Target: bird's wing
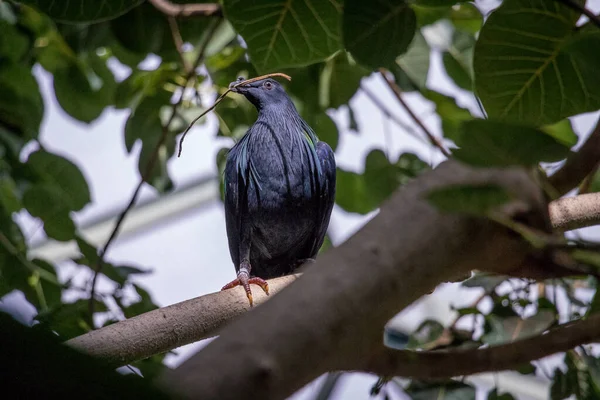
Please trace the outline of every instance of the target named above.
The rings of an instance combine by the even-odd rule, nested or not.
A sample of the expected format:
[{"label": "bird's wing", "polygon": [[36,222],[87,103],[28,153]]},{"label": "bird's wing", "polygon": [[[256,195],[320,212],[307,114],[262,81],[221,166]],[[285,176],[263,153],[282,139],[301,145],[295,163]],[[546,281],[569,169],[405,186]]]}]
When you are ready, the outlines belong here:
[{"label": "bird's wing", "polygon": [[313,256],[316,255],[322,244],[329,224],[331,212],[335,201],[336,179],[336,165],[334,153],[330,146],[325,142],[318,141],[316,147],[316,152],[320,168],[318,181],[319,185],[318,210],[316,217],[316,225],[315,240],[312,251]]},{"label": "bird's wing", "polygon": [[237,271],[240,261],[240,245],[242,238],[246,236],[247,232],[243,232],[242,217],[247,214],[248,200],[248,190],[251,185],[251,181],[254,182],[254,187],[259,186],[257,174],[248,156],[248,152],[249,134],[247,133],[230,151],[227,157],[226,165],[224,173],[224,188],[226,227],[231,257]]}]

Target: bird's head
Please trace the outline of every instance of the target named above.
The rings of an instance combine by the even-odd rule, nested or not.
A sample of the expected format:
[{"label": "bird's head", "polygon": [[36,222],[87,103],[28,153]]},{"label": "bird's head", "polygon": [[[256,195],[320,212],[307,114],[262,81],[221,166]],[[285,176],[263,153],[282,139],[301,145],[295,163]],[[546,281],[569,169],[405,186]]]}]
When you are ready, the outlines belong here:
[{"label": "bird's head", "polygon": [[[232,91],[243,95],[259,110],[271,105],[286,105],[292,103],[282,86],[276,81],[270,78],[265,79],[242,85],[232,89]],[[245,80],[242,76],[228,86],[231,88],[238,83]]]}]

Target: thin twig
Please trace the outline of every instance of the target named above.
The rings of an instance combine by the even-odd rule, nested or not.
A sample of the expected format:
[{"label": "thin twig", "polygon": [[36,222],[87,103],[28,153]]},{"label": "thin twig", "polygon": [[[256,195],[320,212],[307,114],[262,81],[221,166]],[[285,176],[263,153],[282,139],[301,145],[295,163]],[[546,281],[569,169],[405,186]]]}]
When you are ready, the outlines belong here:
[{"label": "thin twig", "polygon": [[172,36],[176,49],[181,59],[182,64],[185,72],[188,73],[193,69],[185,57],[183,46],[184,45],[181,33],[176,19],[172,16],[167,16],[168,21]]},{"label": "thin twig", "polygon": [[444,146],[439,139],[434,136],[425,126],[422,122],[414,113],[402,97],[402,93],[401,90],[395,82],[386,75],[388,71],[383,68],[380,68],[379,72],[388,86],[392,91],[397,99],[406,111],[420,128],[421,128],[427,137],[430,143],[441,151],[446,157],[450,157],[450,153]]},{"label": "thin twig", "polygon": [[159,153],[160,148],[164,145],[169,133],[169,127],[177,115],[177,111],[183,100],[185,91],[195,78],[196,68],[202,63],[206,49],[219,24],[220,20],[215,20],[210,27],[207,35],[199,50],[198,55],[191,69],[185,77],[186,83],[177,102],[172,105],[170,116],[162,128],[162,134],[147,163],[141,178],[129,202],[119,216],[109,238],[100,252],[99,258],[94,271],[94,275],[92,279],[89,302],[89,313],[92,320],[91,326],[94,327],[93,321],[95,289],[97,278],[102,269],[105,255],[114,241],[125,218],[136,202],[141,189],[153,170]]},{"label": "thin twig", "polygon": [[416,132],[411,126],[407,124],[389,110],[387,108],[385,105],[370,89],[363,85],[362,84],[360,88],[367,96],[380,110],[383,114],[394,122],[412,136],[421,141],[425,143],[427,142],[423,137]]},{"label": "thin twig", "polygon": [[178,157],[180,157],[182,150],[183,142],[189,130],[193,127],[195,123],[209,112],[213,110],[223,99],[226,95],[234,89],[240,86],[257,81],[271,77],[279,76],[291,80],[291,77],[285,74],[281,73],[272,73],[241,81],[229,87],[224,93],[219,96],[212,106],[211,106],[194,119],[188,126],[182,134],[181,138],[179,142],[179,146]]},{"label": "thin twig", "polygon": [[600,18],[591,11],[573,0],[556,0],[559,2],[570,8],[583,14],[588,17],[591,22],[600,28]]},{"label": "thin twig", "polygon": [[149,0],[152,5],[161,12],[166,15],[174,17],[180,17],[185,18],[199,16],[209,17],[210,16],[222,16],[222,11],[221,6],[217,3],[206,3],[184,4],[175,4],[167,0]]}]

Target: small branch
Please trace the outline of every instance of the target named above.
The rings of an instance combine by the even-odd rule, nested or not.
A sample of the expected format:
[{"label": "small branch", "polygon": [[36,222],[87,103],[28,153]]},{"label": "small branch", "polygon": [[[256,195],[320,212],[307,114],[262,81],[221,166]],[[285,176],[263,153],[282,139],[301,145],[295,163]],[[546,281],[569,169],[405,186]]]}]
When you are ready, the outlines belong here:
[{"label": "small branch", "polygon": [[[209,294],[145,313],[93,331],[67,341],[66,344],[103,360],[116,367],[128,364],[191,343],[214,336],[222,326],[250,309],[244,290],[233,289]],[[300,275],[291,275],[269,280],[270,297],[258,290],[253,294],[255,306],[263,303],[290,283]]]},{"label": "small branch", "polygon": [[549,177],[549,183],[556,191],[560,197],[579,185],[597,166],[600,160],[600,119],[590,135],[577,152],[567,159],[564,165],[557,171]]},{"label": "small branch", "polygon": [[376,105],[385,116],[389,118],[393,121],[412,136],[421,141],[427,144],[427,141],[420,135],[410,126],[403,121],[389,110],[387,108],[383,102],[367,87],[363,85],[359,88],[364,92],[367,97]]},{"label": "small branch", "polygon": [[380,69],[380,73],[384,80],[392,91],[397,99],[406,111],[420,128],[421,128],[427,137],[430,143],[441,151],[445,156],[449,158],[451,156],[448,150],[444,146],[438,138],[433,135],[418,117],[414,113],[409,106],[402,97],[402,92],[400,88],[392,79],[387,76],[388,71],[382,68]]},{"label": "small branch", "polygon": [[94,299],[95,289],[98,276],[102,270],[105,256],[110,247],[114,241],[125,218],[136,202],[142,187],[149,177],[153,170],[158,157],[160,149],[164,144],[169,134],[169,127],[177,115],[177,111],[183,100],[186,88],[192,83],[195,77],[197,67],[202,63],[206,49],[219,24],[220,20],[216,20],[212,24],[204,41],[199,50],[198,55],[191,69],[185,77],[186,83],[182,90],[178,101],[171,106],[171,113],[166,123],[162,128],[162,134],[147,163],[141,178],[132,195],[128,204],[119,216],[115,225],[107,241],[100,252],[99,259],[96,265],[93,276],[91,286],[89,302],[89,311],[91,322],[90,326],[94,327],[93,318],[95,304]]},{"label": "small branch", "polygon": [[586,8],[582,5],[573,0],[555,0],[576,11],[581,13],[588,17],[591,22],[600,28],[600,18],[593,13],[592,11]]},{"label": "small branch", "polygon": [[217,3],[213,3],[179,4],[175,4],[167,0],[149,0],[157,10],[168,16],[186,18],[200,16],[206,17],[213,16],[222,16],[221,6]]},{"label": "small branch", "polygon": [[549,208],[550,217],[554,228],[559,231],[567,231],[596,225],[600,224],[600,193],[590,193],[571,197],[567,197],[556,200],[550,203]]},{"label": "small branch", "polygon": [[593,315],[586,319],[560,326],[544,334],[514,342],[482,349],[474,349],[422,352],[414,352],[402,350],[394,350],[381,346],[379,351],[374,353],[364,366],[349,368],[378,374],[386,376],[400,376],[418,379],[443,379],[492,371],[500,371],[510,369],[555,353],[566,351],[579,345],[598,341],[600,337],[600,315]]},{"label": "small branch", "polygon": [[180,57],[184,71],[189,74],[192,69],[192,67],[186,59],[183,49],[183,45],[184,45],[180,30],[177,22],[176,18],[171,16],[167,16],[167,18],[172,36],[176,49]]}]

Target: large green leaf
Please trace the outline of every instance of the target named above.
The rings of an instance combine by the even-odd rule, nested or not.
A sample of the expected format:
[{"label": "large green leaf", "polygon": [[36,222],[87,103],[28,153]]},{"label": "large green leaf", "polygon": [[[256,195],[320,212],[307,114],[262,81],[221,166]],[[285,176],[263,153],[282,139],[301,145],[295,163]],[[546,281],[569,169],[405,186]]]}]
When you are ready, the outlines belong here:
[{"label": "large green leaf", "polygon": [[72,211],[79,211],[91,201],[89,189],[85,178],[77,166],[70,161],[60,156],[40,150],[31,154],[28,159],[27,164],[41,177],[42,181],[54,187],[60,195],[61,201],[66,209]]},{"label": "large green leaf", "polygon": [[449,138],[456,137],[461,127],[462,122],[473,119],[471,112],[467,109],[459,106],[454,98],[442,94],[431,90],[422,90],[421,92],[424,97],[434,103],[436,107],[436,111],[442,121],[442,129],[444,136]]},{"label": "large green leaf", "polygon": [[37,82],[31,73],[29,68],[17,64],[7,63],[0,63],[0,85],[2,93],[0,96],[0,121],[9,126],[13,126],[25,132],[29,137],[33,138],[37,137],[38,132],[44,111],[44,106]]},{"label": "large green leaf", "polygon": [[100,116],[104,109],[113,102],[116,85],[113,74],[108,68],[104,59],[93,54],[85,59],[79,59],[77,63],[73,63],[67,68],[61,68],[54,73],[54,90],[58,102],[65,111],[74,118],[83,122],[90,123]]},{"label": "large green leaf", "polygon": [[20,0],[21,3],[29,4],[34,6],[54,19],[58,21],[69,23],[74,23],[97,22],[114,18],[126,12],[132,8],[142,3],[145,0],[104,0],[100,1],[94,0],[78,0],[60,1],[38,0]]},{"label": "large green leaf", "polygon": [[343,53],[341,55],[330,60],[326,63],[321,75],[320,84],[320,103],[321,107],[326,108],[330,107],[337,108],[348,103],[360,87],[361,80],[368,75],[369,71],[355,63],[351,63]]},{"label": "large green leaf", "polygon": [[340,19],[342,11],[342,5],[336,0],[321,1],[307,0],[288,0],[280,2],[274,2],[270,0],[223,0],[224,14],[237,32],[241,35],[248,46],[248,52],[252,62],[260,73],[282,68],[303,66],[324,60],[341,48],[340,31]]},{"label": "large green leaf", "polygon": [[509,166],[514,165],[533,166],[541,162],[555,162],[564,159],[569,153],[569,145],[564,142],[541,130],[526,126],[494,121],[476,119],[463,122],[460,130],[450,137],[461,148],[453,150],[453,154],[457,159],[474,166]]},{"label": "large green leaf", "polygon": [[27,37],[20,32],[15,26],[4,20],[0,19],[0,57],[15,62],[19,61],[28,49],[30,44],[30,42]]},{"label": "large green leaf", "polygon": [[600,66],[600,30],[576,30],[575,24],[579,17],[579,13],[557,1],[533,0],[505,0],[501,6],[490,15],[483,27],[475,48],[474,60],[475,82],[477,92],[489,116],[540,125],[556,122],[568,116],[600,109],[600,80],[596,77]]},{"label": "large green leaf", "polygon": [[392,66],[391,70],[393,73],[396,81],[403,91],[411,91],[424,89],[427,81],[430,63],[430,47],[420,31],[416,31],[415,35],[406,53],[400,56],[396,60],[396,65]]},{"label": "large green leaf", "polygon": [[73,239],[75,235],[75,226],[69,214],[69,209],[63,200],[62,194],[59,188],[48,184],[40,184],[31,187],[26,190],[23,196],[23,203],[28,212],[33,216],[39,218],[43,221],[46,234],[50,237],[60,241],[67,241]]},{"label": "large green leaf", "polygon": [[374,2],[367,2],[360,0],[346,0],[344,4],[343,29],[344,41],[345,46],[359,63],[372,68],[387,67],[391,65],[397,57],[406,51],[414,36],[416,27],[416,16],[409,4],[403,0],[381,0]]},{"label": "large green leaf", "polygon": [[471,91],[473,89],[472,85],[473,77],[473,51],[475,43],[475,39],[471,34],[459,31],[455,31],[453,35],[452,45],[442,54],[444,64],[446,71],[456,84],[463,89]]},{"label": "large green leaf", "polygon": [[338,169],[337,176],[336,203],[346,211],[364,214],[374,210],[399,186],[407,182],[429,167],[428,165],[412,153],[403,153],[396,162],[390,162],[381,150],[373,150],[367,155],[365,163],[365,171],[362,175]]}]

